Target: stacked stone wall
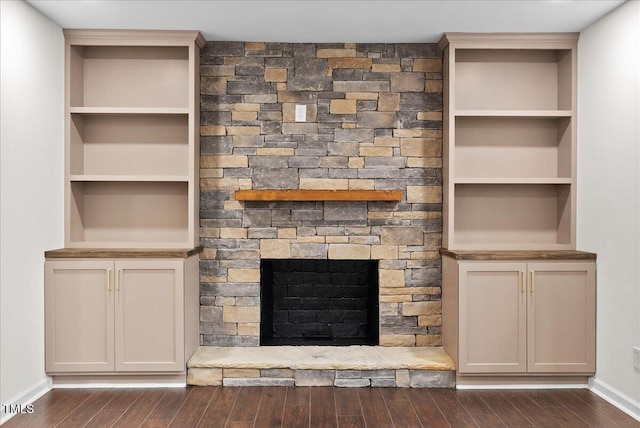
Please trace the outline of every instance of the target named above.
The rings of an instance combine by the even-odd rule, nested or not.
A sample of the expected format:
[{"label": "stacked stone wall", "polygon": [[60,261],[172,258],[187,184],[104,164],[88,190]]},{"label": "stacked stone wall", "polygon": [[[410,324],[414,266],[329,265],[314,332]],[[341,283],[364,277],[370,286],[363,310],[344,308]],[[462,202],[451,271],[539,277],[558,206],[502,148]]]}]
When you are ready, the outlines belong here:
[{"label": "stacked stone wall", "polygon": [[[439,252],[442,234],[442,54],[435,44],[305,44],[242,42],[208,42],[201,52],[201,84],[200,233],[203,250],[200,263],[201,287],[200,333],[202,345],[229,346],[259,346],[260,325],[260,258],[370,259],[379,260],[380,338],[381,346],[437,346],[441,344],[441,264]],[[314,201],[292,202],[241,202],[234,199],[236,189],[402,189],[404,198],[399,202],[346,202]],[[306,122],[295,122],[295,105],[306,105]]]}]

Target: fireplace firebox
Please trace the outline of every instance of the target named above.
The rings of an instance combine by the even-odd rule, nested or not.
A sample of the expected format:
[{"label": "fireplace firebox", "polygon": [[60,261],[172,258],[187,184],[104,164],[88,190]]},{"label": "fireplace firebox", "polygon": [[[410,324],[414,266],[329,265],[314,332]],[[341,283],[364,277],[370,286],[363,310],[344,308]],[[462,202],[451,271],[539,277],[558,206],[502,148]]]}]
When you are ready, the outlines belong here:
[{"label": "fireplace firebox", "polygon": [[271,259],[262,259],[261,264],[261,289],[260,293],[261,311],[260,345],[378,345],[379,339],[378,268],[378,261],[362,260]]}]

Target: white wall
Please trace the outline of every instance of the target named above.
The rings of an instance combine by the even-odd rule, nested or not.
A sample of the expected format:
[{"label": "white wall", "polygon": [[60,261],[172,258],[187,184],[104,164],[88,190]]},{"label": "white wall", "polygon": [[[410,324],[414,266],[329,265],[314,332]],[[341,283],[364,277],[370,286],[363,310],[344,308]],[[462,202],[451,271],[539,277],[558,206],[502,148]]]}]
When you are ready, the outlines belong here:
[{"label": "white wall", "polygon": [[0,257],[0,400],[5,405],[46,384],[44,369],[44,329],[43,298],[44,288],[43,267],[45,250],[63,247],[63,172],[64,40],[61,28],[22,1],[2,1],[0,2],[1,28],[1,53],[0,216],[1,250]]},{"label": "white wall", "polygon": [[632,346],[640,346],[640,67],[640,2],[629,1],[595,23],[582,32],[579,41],[578,100],[578,249],[597,252],[597,288],[597,368],[595,389],[606,390],[628,401],[627,406],[637,413],[640,400],[640,374],[632,369]]}]

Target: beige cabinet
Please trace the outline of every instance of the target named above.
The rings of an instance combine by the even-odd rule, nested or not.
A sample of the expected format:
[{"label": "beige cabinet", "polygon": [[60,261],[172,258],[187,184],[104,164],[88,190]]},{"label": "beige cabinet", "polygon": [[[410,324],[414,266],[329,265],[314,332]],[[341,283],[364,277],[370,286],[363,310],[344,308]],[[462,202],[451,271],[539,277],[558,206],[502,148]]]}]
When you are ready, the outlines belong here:
[{"label": "beige cabinet", "polygon": [[596,294],[595,263],[528,263],[527,281],[527,370],[531,373],[595,373],[595,317],[596,311],[595,298]]},{"label": "beige cabinet", "polygon": [[595,263],[591,261],[461,261],[443,257],[443,345],[457,363],[457,369],[460,374],[587,374],[595,372]]},{"label": "beige cabinet", "polygon": [[186,360],[197,344],[197,328],[187,326],[186,309],[197,312],[197,286],[191,285],[189,291],[185,286],[185,280],[193,282],[186,270],[197,271],[197,256],[186,260],[178,259],[155,260],[141,259],[85,260],[49,260],[45,263],[46,371],[54,373],[105,372],[184,372]]},{"label": "beige cabinet", "polygon": [[115,367],[114,340],[114,306],[113,261],[54,261],[45,263],[45,302],[46,372],[106,372],[113,371]]},{"label": "beige cabinet", "polygon": [[527,321],[526,293],[522,284],[526,269],[526,263],[459,263],[460,355],[457,367],[460,373],[521,373],[526,371]]},{"label": "beige cabinet", "polygon": [[183,261],[144,261],[115,261],[116,285],[115,292],[115,353],[116,371],[180,371],[185,363],[182,347],[184,331],[183,312]]}]

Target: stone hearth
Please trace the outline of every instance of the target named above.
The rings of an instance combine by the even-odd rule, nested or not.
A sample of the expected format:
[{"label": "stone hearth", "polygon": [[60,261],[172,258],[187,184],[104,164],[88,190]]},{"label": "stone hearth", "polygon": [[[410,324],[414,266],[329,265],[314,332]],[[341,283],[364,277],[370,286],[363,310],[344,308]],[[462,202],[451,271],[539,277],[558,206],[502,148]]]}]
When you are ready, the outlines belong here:
[{"label": "stone hearth", "polygon": [[335,348],[320,346],[284,346],[252,348],[232,347],[208,347],[204,346],[199,348],[188,364],[188,383],[192,385],[259,386],[328,386],[353,387],[453,387],[455,383],[455,370],[453,361],[441,348],[413,347],[381,347],[357,346],[341,347],[339,352],[335,352]]}]

